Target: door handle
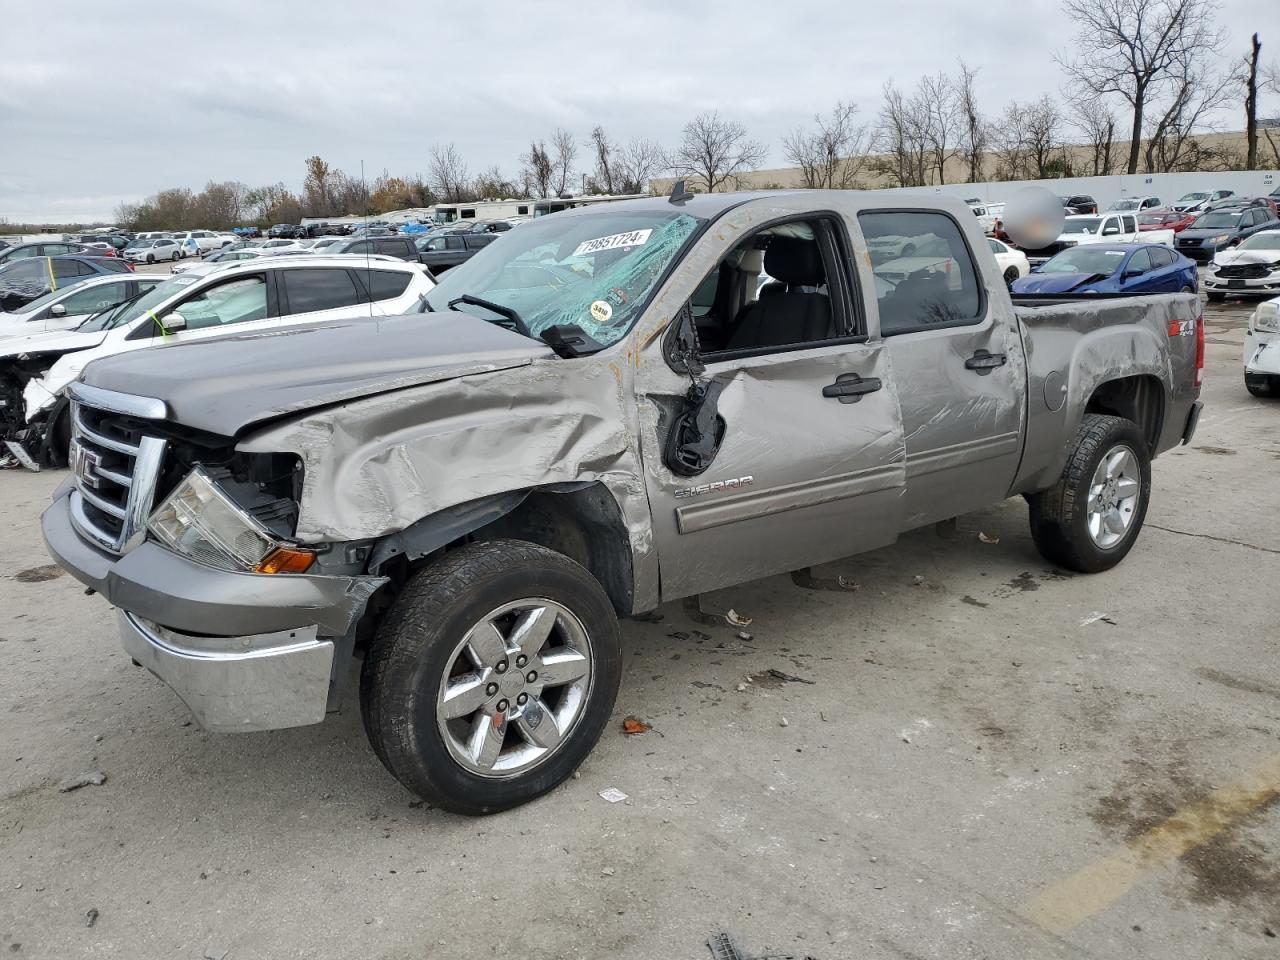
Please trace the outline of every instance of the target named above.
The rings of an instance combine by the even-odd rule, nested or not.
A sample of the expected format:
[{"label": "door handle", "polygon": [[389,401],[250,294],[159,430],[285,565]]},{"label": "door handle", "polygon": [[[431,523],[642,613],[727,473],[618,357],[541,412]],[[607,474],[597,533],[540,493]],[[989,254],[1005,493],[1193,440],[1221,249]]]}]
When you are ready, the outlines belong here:
[{"label": "door handle", "polygon": [[980,348],[974,355],[965,361],[965,368],[976,372],[981,376],[989,375],[992,370],[1007,363],[1007,356],[1003,354],[993,354]]},{"label": "door handle", "polygon": [[877,378],[862,378],[855,374],[843,374],[833,383],[822,387],[822,395],[826,398],[836,398],[842,403],[857,403],[863,395],[878,391],[882,388],[882,381]]}]

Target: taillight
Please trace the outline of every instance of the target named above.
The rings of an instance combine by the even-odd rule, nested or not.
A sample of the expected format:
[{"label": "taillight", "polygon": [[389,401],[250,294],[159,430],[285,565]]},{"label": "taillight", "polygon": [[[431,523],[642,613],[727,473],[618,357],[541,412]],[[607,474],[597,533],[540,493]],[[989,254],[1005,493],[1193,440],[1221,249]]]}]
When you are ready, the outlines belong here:
[{"label": "taillight", "polygon": [[1205,359],[1205,327],[1202,313],[1196,320],[1196,345],[1194,384],[1198,389],[1202,384]]}]

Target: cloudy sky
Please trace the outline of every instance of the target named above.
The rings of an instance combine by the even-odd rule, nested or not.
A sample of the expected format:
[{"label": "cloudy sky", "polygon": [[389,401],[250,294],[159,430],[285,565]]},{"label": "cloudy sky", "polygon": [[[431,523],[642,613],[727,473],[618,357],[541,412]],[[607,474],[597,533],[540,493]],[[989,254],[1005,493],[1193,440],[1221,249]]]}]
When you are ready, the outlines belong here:
[{"label": "cloudy sky", "polygon": [[[347,171],[426,173],[429,145],[453,140],[475,171],[494,163],[513,176],[530,138],[563,126],[584,138],[597,121],[619,140],[639,135],[672,144],[689,117],[716,108],[772,147],[771,165],[782,166],[780,136],[839,98],[852,99],[873,116],[886,78],[910,87],[922,73],[953,69],[957,55],[979,68],[979,95],[985,111],[994,114],[1010,99],[1057,92],[1065,78],[1051,57],[1065,48],[1073,28],[1054,1],[1010,0],[865,3],[842,0],[702,0],[696,3],[539,0],[435,3],[418,0],[215,0],[209,3],[125,4],[65,0],[56,4],[3,2],[4,52],[0,56],[0,216],[14,222],[107,219],[118,205],[171,185],[199,188],[209,179],[301,186],[304,158],[315,153]],[[1264,60],[1280,55],[1279,0],[1224,0],[1216,5],[1232,51],[1242,55],[1253,30],[1263,31]]]}]

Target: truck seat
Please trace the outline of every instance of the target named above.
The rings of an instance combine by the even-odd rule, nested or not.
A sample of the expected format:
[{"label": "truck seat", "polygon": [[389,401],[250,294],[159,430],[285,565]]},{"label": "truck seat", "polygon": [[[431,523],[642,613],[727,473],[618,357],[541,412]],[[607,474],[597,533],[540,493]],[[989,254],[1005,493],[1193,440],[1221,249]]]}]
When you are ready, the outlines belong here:
[{"label": "truck seat", "polygon": [[733,350],[830,339],[835,336],[833,314],[826,292],[800,292],[799,287],[824,287],[826,280],[821,253],[815,241],[775,235],[770,241],[764,255],[764,271],[781,283],[767,285],[768,293],[762,290],[760,298],[744,309],[726,348]]}]

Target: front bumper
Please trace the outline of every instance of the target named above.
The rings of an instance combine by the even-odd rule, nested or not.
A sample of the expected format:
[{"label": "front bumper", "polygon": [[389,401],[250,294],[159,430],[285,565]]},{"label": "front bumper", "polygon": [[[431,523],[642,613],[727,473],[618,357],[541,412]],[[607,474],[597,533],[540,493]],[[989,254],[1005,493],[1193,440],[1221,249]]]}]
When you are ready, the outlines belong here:
[{"label": "front bumper", "polygon": [[176,691],[203,726],[211,730],[262,730],[313,723],[323,719],[333,677],[335,639],[348,634],[384,578],[356,576],[268,575],[231,572],[201,565],[147,540],[121,557],[105,552],[84,539],[71,523],[71,481],[65,483],[41,518],[42,532],[51,556],[67,571],[120,609],[120,626],[126,650]]},{"label": "front bumper", "polygon": [[167,684],[187,706],[201,727],[212,732],[244,732],[284,728],[317,723],[324,719],[331,681],[335,646],[331,640],[317,640],[315,627],[236,637],[213,637],[182,634],[118,609],[117,615],[122,644],[131,657]]},{"label": "front bumper", "polygon": [[1250,330],[1244,339],[1243,358],[1245,372],[1249,374],[1260,374],[1280,376],[1280,334],[1262,332]]},{"label": "front bumper", "polygon": [[1206,290],[1239,294],[1254,294],[1266,296],[1274,296],[1280,293],[1280,270],[1262,278],[1218,278],[1211,269],[1205,276],[1203,283]]}]

